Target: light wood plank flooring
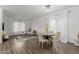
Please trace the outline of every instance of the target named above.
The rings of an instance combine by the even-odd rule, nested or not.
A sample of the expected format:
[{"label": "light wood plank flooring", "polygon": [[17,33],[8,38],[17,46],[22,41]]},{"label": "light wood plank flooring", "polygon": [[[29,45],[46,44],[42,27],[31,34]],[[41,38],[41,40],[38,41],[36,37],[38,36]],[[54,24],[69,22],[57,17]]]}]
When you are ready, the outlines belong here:
[{"label": "light wood plank flooring", "polygon": [[4,41],[2,45],[0,45],[0,53],[3,54],[54,54],[58,53],[65,54],[75,54],[79,53],[79,47],[77,47],[71,44],[68,44],[60,43],[60,48],[57,53],[53,48],[40,48],[38,44],[38,39],[37,38],[35,39],[30,38],[32,39],[30,40],[25,40],[19,41],[12,39],[11,39]]},{"label": "light wood plank flooring", "polygon": [[39,47],[38,42],[38,40],[37,39],[23,40],[19,41],[19,40],[10,39],[5,41],[4,42],[1,46],[0,49],[0,53],[4,53],[2,54],[6,53],[13,54],[49,54],[56,53],[52,50],[54,49],[48,48],[44,48],[44,49]]}]

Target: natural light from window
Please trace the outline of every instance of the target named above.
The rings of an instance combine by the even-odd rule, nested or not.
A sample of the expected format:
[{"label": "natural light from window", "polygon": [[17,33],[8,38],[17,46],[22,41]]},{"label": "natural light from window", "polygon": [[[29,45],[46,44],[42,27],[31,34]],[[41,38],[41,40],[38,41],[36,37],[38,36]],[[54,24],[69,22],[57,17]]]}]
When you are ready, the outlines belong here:
[{"label": "natural light from window", "polygon": [[14,25],[14,33],[20,32],[24,32],[25,30],[25,23],[17,22],[15,22]]},{"label": "natural light from window", "polygon": [[55,19],[51,20],[49,22],[49,31],[55,31],[56,33],[56,23]]}]

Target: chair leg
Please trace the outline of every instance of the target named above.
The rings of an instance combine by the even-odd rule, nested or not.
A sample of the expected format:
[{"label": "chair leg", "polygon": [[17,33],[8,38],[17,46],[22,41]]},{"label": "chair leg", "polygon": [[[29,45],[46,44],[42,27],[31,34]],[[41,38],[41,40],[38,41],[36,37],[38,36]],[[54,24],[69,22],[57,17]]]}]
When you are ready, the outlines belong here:
[{"label": "chair leg", "polygon": [[53,45],[53,41],[52,44],[52,49],[54,46]]},{"label": "chair leg", "polygon": [[43,42],[41,43],[42,45],[42,49],[43,47]]},{"label": "chair leg", "polygon": [[39,45],[40,47],[40,43],[39,41]]},{"label": "chair leg", "polygon": [[50,46],[50,42],[46,42],[46,45],[44,46],[49,47]]},{"label": "chair leg", "polygon": [[48,42],[49,44],[50,46],[50,42]]},{"label": "chair leg", "polygon": [[45,46],[48,47],[49,47],[50,43],[48,42],[47,41]]}]

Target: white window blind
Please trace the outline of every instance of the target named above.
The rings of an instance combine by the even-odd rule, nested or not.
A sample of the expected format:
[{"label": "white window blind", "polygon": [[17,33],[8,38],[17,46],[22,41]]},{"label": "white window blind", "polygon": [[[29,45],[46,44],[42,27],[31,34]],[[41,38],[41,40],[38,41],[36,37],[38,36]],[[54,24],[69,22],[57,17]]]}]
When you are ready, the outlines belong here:
[{"label": "white window blind", "polygon": [[53,18],[53,20],[50,20],[49,23],[49,31],[56,31],[56,22]]},{"label": "white window blind", "polygon": [[15,34],[17,32],[24,32],[25,30],[25,23],[23,23],[15,22],[14,25],[14,30]]}]

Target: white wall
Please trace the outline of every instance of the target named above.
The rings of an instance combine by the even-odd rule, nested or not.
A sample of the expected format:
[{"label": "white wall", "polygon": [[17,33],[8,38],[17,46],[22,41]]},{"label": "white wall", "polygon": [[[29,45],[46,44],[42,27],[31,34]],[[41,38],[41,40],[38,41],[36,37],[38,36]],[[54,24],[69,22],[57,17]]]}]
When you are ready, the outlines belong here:
[{"label": "white wall", "polygon": [[54,17],[54,15],[49,16],[51,15],[43,17],[42,17],[38,19],[33,20],[32,23],[32,27],[33,29],[38,31],[39,32],[46,32],[46,25],[48,27],[48,31],[55,31],[56,33],[56,28],[55,27],[57,26],[53,27],[55,28],[53,29],[48,26],[50,26],[49,22],[50,24],[51,20],[56,21]]},{"label": "white wall", "polygon": [[61,32],[61,37],[60,38],[61,42],[67,43],[68,41],[68,23],[67,25],[68,21],[67,15],[68,17],[67,12],[65,9],[65,11],[59,12],[57,12],[56,16],[55,14],[56,26],[56,30],[57,32]]},{"label": "white wall", "polygon": [[69,14],[69,31],[70,29],[69,34],[69,41],[74,43],[77,38],[78,40],[77,36],[77,32],[79,32],[79,7],[77,7],[70,9],[71,12]]},{"label": "white wall", "polygon": [[[36,19],[34,21],[32,21],[32,27],[33,27],[33,29],[35,29],[38,30],[39,32],[45,32],[44,28],[45,29],[45,25],[48,24],[49,27],[49,23],[52,20],[56,21],[56,26],[54,27],[54,29],[52,29],[54,32],[58,31],[57,32],[61,32],[61,37],[60,37],[61,42],[63,42],[66,43],[68,41],[68,37],[67,37],[68,35],[67,35],[68,34],[67,31],[68,31],[68,28],[67,28],[67,21],[69,21],[67,20],[67,14],[66,11],[58,12],[48,16],[50,16],[42,17],[42,18]],[[50,30],[50,27],[49,30]],[[55,27],[56,27],[56,28]]]},{"label": "white wall", "polygon": [[[29,30],[27,29],[32,27],[34,29],[39,31],[40,32],[45,32],[46,23],[47,24],[48,24],[49,27],[49,21],[52,20],[56,20],[56,31],[60,31],[61,32],[61,36],[60,40],[65,43],[69,41],[70,42],[74,43],[77,38],[77,34],[75,33],[79,32],[79,25],[78,27],[79,23],[79,7],[73,7],[75,8],[70,8],[66,10],[58,12],[55,13],[48,16],[42,17],[38,19],[30,20],[25,19],[26,25],[26,31]],[[12,34],[13,33],[12,28],[13,30],[12,25],[13,21],[17,19],[17,17],[18,17],[20,16],[14,17],[13,15],[11,16],[7,16],[7,13],[3,18],[3,19],[5,22],[5,30],[11,33]],[[68,17],[68,10],[72,10],[71,11],[69,14],[69,20]],[[0,16],[0,18],[1,17],[3,16]],[[0,13],[1,14],[1,11]]]},{"label": "white wall", "polygon": [[[18,20],[22,20],[21,19],[24,21],[21,21],[25,23],[25,26],[26,30],[25,28],[26,32],[25,30],[26,33],[30,27],[31,29],[31,20],[25,19],[27,18],[22,18],[21,16],[13,14],[14,13],[9,12],[4,10],[3,13],[3,20],[5,24],[4,27],[6,32],[7,31],[10,35],[14,35],[14,32],[13,23],[17,21]],[[18,18],[19,18],[20,19],[18,19]]]},{"label": "white wall", "polygon": [[45,28],[47,23],[48,25],[48,21],[49,17],[47,17],[49,16],[45,17],[33,20],[32,23],[32,27],[33,29],[38,31],[39,32],[45,32],[46,31]]},{"label": "white wall", "polygon": [[[73,7],[75,8],[70,8],[64,11],[58,12],[60,13],[56,12],[60,15],[56,16],[55,20],[56,18],[57,22],[56,20],[57,26],[57,31],[61,31],[63,34],[60,36],[62,37],[61,40],[63,42],[68,42],[75,43],[75,42],[78,38],[77,39],[77,34],[79,31],[79,7]],[[57,19],[58,19],[58,20],[57,21]]]},{"label": "white wall", "polygon": [[0,8],[0,45],[2,42],[2,8]]},{"label": "white wall", "polygon": [[[74,43],[77,38],[78,40],[77,36],[77,32],[79,32],[79,25],[78,27],[79,23],[79,7],[73,7],[75,8],[70,8],[66,10],[54,13],[54,14],[44,17],[38,18],[40,19],[35,19],[32,24],[32,26],[33,28],[42,32],[44,28],[45,24],[49,24],[50,19],[55,19],[56,21],[56,31],[62,32],[61,33],[61,39],[60,37],[61,42],[67,43],[68,42]],[[69,14],[68,11],[71,11]]]},{"label": "white wall", "polygon": [[[56,21],[56,31],[60,31],[61,32],[61,36],[60,40],[65,43],[69,42],[74,43],[77,38],[78,40],[77,36],[77,32],[79,32],[79,7],[73,7],[75,8],[70,8],[66,10],[54,13],[55,14],[49,15],[49,18],[48,16],[37,19],[34,20],[32,24],[33,28],[34,28],[40,31],[43,31],[43,26],[44,28],[45,24],[49,24],[50,19],[55,19]],[[70,11],[70,13],[67,12]]]}]

